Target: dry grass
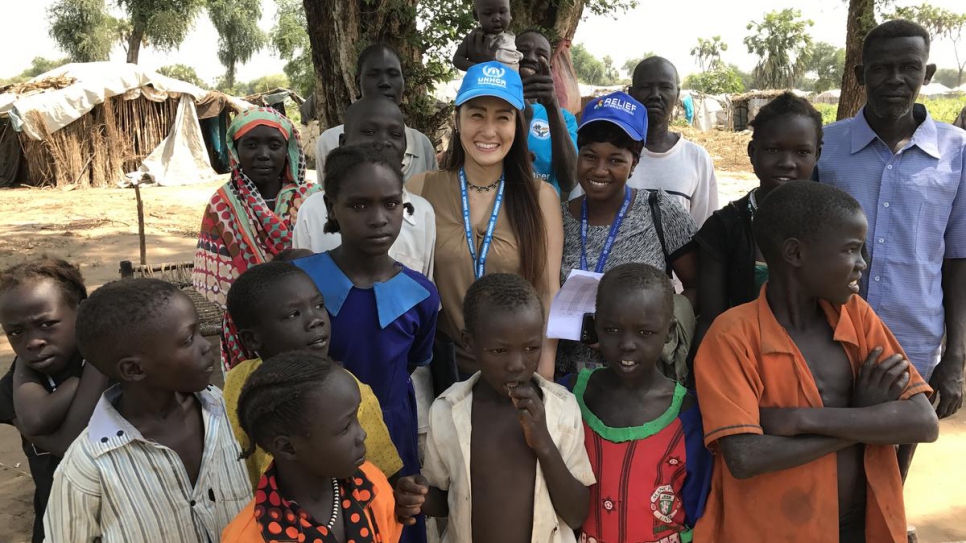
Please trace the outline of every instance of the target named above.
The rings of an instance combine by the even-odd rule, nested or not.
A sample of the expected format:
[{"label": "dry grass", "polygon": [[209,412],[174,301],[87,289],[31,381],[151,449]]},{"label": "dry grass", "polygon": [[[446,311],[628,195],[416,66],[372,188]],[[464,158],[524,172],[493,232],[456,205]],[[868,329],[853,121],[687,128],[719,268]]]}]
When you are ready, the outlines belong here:
[{"label": "dry grass", "polygon": [[673,127],[672,130],[680,130],[686,138],[704,147],[712,157],[715,169],[721,171],[752,172],[747,153],[747,146],[752,136],[749,131],[737,132],[714,130],[710,132],[702,132],[691,127]]},{"label": "dry grass", "polygon": [[68,87],[76,81],[75,78],[64,76],[51,77],[35,82],[25,82],[2,87],[2,92],[23,95],[49,90],[56,90]]},{"label": "dry grass", "polygon": [[115,186],[125,173],[136,170],[147,155],[154,150],[170,130],[177,112],[177,100],[154,102],[141,97],[131,100],[114,97],[94,107],[91,112],[60,130],[50,133],[43,129],[44,124],[38,117],[31,120],[41,128],[42,140],[36,141],[21,133],[20,138],[31,184],[38,186],[55,186],[59,188]]}]

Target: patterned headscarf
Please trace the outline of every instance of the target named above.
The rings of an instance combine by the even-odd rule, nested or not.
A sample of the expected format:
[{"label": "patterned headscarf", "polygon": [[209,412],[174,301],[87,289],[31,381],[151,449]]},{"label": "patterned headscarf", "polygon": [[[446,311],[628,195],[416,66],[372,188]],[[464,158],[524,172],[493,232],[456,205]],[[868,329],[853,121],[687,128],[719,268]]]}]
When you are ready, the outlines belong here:
[{"label": "patterned headscarf", "polygon": [[[282,251],[292,248],[292,233],[297,217],[297,211],[306,198],[319,189],[318,185],[308,185],[305,181],[305,162],[298,131],[292,122],[276,110],[269,108],[258,108],[243,112],[235,117],[228,130],[227,149],[230,157],[231,179],[217,191],[210,201],[203,217],[194,266],[193,281],[195,289],[211,301],[225,307],[227,293],[235,278],[250,267],[271,260]],[[276,198],[274,208],[270,208],[251,179],[242,170],[237,153],[237,141],[256,126],[267,126],[277,129],[287,141],[287,161],[283,172],[282,186]],[[235,336],[235,328],[226,312],[225,327],[222,338],[222,359],[226,369],[248,358],[252,358],[254,353],[247,353]]]}]

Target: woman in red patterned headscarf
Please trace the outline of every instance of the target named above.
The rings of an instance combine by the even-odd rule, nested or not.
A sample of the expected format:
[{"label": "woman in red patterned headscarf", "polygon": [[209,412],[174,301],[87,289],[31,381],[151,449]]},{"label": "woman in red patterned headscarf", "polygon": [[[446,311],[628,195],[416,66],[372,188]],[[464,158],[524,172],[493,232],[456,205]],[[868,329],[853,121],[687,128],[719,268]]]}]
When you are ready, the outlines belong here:
[{"label": "woman in red patterned headscarf", "polygon": [[[319,187],[305,183],[305,163],[297,129],[289,119],[271,108],[258,108],[241,113],[234,120],[227,131],[232,178],[216,191],[204,212],[194,265],[193,282],[195,289],[208,299],[224,308],[228,291],[235,278],[251,266],[270,260],[279,253],[292,247],[291,230],[295,223],[299,206]],[[222,360],[226,370],[242,360],[252,357],[236,339],[232,323],[227,318],[222,343]]]}]

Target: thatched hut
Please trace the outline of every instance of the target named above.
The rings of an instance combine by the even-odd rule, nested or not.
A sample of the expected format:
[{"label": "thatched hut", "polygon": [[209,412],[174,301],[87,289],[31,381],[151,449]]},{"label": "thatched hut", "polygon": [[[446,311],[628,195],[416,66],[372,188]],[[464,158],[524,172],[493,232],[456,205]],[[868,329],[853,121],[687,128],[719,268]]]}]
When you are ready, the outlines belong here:
[{"label": "thatched hut", "polygon": [[[187,184],[209,180],[214,173],[199,123],[199,110],[210,116],[220,116],[227,105],[240,110],[251,105],[145,70],[135,65],[103,62],[65,65],[25,83],[0,90],[0,187],[17,184],[88,187],[114,186],[125,181],[126,177],[137,178],[147,175],[160,184]],[[20,146],[12,145],[13,129]]]}]

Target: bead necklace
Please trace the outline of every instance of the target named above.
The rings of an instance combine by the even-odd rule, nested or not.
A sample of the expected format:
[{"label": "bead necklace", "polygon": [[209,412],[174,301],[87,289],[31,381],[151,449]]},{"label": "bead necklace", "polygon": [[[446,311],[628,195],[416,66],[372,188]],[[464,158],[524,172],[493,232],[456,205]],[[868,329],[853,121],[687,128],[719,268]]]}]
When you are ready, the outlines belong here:
[{"label": "bead necklace", "polygon": [[337,519],[339,511],[341,498],[340,493],[340,488],[337,479],[332,478],[333,494],[333,509],[331,518],[325,527],[330,531],[331,531]]}]

